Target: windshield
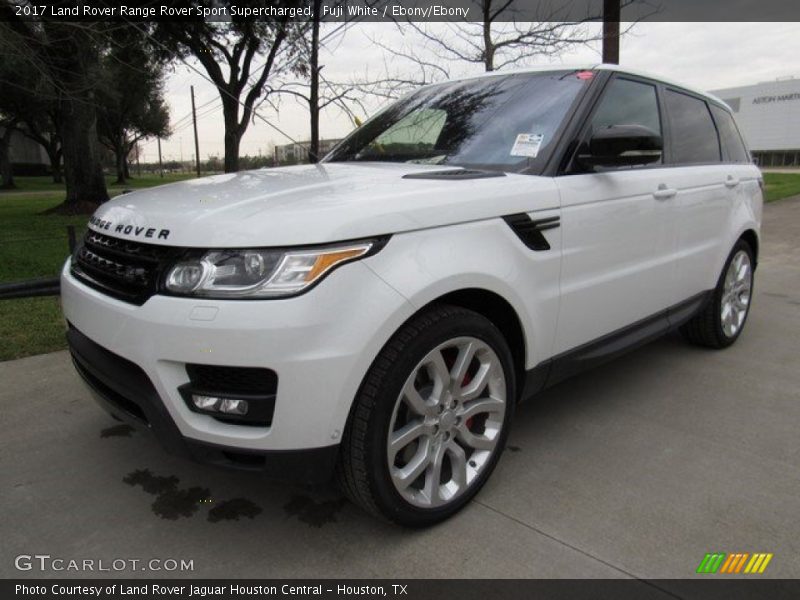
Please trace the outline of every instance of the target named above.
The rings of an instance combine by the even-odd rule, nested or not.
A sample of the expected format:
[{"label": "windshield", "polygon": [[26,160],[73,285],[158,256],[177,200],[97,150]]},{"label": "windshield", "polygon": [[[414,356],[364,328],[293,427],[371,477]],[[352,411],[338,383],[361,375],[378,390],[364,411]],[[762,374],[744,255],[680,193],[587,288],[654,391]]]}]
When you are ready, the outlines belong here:
[{"label": "windshield", "polygon": [[591,74],[568,71],[550,71],[483,78],[442,84],[424,88],[391,105],[355,131],[335,148],[325,161],[372,161],[446,165],[517,172],[537,168],[554,143],[557,131],[579,93],[591,78]]}]

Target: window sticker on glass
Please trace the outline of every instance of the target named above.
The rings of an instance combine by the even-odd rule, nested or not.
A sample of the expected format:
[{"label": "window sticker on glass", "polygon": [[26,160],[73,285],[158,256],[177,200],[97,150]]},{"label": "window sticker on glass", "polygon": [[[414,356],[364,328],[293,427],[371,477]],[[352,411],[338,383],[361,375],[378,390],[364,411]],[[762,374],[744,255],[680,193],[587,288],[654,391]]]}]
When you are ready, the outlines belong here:
[{"label": "window sticker on glass", "polygon": [[518,134],[510,153],[511,156],[536,158],[538,154],[544,138],[544,134]]}]

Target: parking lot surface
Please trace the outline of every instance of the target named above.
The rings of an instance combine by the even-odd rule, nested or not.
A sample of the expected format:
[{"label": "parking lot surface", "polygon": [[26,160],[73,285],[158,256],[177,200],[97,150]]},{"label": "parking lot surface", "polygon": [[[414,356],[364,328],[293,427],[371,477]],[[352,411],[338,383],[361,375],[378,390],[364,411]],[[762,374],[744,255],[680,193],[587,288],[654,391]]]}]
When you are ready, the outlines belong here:
[{"label": "parking lot surface", "polygon": [[304,488],[264,480],[256,475],[206,468],[165,454],[152,438],[112,421],[90,399],[64,351],[0,364],[0,540],[0,577],[49,577],[115,575],[95,572],[16,570],[16,555],[45,554],[64,559],[172,559],[193,561],[193,572],[142,571],[140,566],[117,574],[152,577],[171,576],[281,578],[287,577],[690,578],[707,552],[769,552],[775,555],[762,577],[800,578],[800,202],[799,198],[765,206],[763,240],[752,312],[743,335],[735,346],[722,352],[692,348],[673,335],[551,389],[520,407],[506,454],[484,491],[455,519],[425,531],[409,531],[375,520],[341,498],[333,488]]}]

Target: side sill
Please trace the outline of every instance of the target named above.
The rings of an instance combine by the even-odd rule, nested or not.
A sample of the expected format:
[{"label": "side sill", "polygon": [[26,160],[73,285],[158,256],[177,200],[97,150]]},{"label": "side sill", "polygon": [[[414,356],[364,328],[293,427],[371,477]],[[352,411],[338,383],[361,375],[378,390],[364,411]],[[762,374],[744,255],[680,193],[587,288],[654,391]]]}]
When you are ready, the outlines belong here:
[{"label": "side sill", "polygon": [[708,290],[642,320],[544,361],[526,372],[525,381],[520,399],[525,400],[550,387],[572,376],[598,366],[652,341],[679,327],[704,308],[713,296],[714,290]]}]

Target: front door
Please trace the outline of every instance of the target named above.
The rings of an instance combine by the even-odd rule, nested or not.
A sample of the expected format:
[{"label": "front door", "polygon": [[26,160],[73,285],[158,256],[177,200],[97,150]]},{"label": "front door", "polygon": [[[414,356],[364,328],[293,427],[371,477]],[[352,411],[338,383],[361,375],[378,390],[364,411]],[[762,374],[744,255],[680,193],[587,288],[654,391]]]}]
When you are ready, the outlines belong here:
[{"label": "front door", "polygon": [[[576,172],[555,178],[560,191],[562,208],[561,225],[563,252],[561,283],[561,302],[556,338],[556,355],[619,330],[669,307],[673,299],[674,270],[672,260],[675,233],[673,207],[675,191],[669,179],[671,170],[661,162],[645,166]],[[664,135],[656,85],[617,74],[607,85],[583,133],[583,139],[588,140],[593,130],[613,125],[642,125]]]}]

